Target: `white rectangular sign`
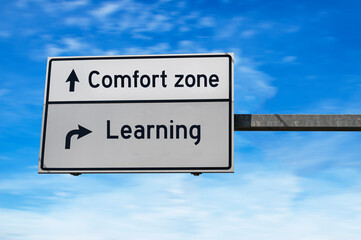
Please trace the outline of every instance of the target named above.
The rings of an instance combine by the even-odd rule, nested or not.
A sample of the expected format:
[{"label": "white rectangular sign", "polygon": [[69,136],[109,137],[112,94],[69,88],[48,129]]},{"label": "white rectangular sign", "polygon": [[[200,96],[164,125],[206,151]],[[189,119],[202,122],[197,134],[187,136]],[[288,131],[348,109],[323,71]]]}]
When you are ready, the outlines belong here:
[{"label": "white rectangular sign", "polygon": [[229,76],[231,56],[223,54],[224,55],[202,55],[197,57],[193,55],[173,56],[116,57],[92,58],[52,58],[49,62],[49,101],[84,101],[117,100],[169,100],[192,99],[225,99],[229,98],[230,85]]},{"label": "white rectangular sign", "polygon": [[47,75],[39,166],[39,173],[75,173],[110,172],[233,172],[233,54],[194,54],[187,55],[120,56],[116,57],[65,57],[49,58]]}]

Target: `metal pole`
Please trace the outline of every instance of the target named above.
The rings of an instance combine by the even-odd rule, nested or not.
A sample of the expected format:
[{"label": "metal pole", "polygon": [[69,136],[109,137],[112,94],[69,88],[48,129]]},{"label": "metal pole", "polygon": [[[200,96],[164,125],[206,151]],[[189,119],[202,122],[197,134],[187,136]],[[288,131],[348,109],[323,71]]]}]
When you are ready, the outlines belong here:
[{"label": "metal pole", "polygon": [[293,114],[234,114],[234,130],[237,131],[361,131],[361,115],[356,114],[338,115],[302,114],[295,115]]}]

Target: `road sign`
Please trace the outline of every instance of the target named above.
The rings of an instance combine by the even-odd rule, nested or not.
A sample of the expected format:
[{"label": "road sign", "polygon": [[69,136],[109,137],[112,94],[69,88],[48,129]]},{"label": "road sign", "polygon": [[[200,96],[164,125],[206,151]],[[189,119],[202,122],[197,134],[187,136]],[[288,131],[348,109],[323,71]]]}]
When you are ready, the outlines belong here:
[{"label": "road sign", "polygon": [[186,55],[121,56],[113,57],[57,57],[48,59],[48,63],[39,166],[39,173],[140,172],[233,172],[233,54],[191,54]]}]

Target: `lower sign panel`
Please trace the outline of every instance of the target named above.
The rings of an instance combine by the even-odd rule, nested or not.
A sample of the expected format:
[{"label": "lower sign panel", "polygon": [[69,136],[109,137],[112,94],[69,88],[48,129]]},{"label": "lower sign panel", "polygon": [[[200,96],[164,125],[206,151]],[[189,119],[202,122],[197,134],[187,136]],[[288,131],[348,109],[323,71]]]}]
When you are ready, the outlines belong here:
[{"label": "lower sign panel", "polygon": [[40,156],[39,173],[53,173],[76,172],[80,173],[93,172],[233,172],[233,115],[229,102],[165,102],[163,103],[142,103],[52,104],[48,104],[44,125]]}]

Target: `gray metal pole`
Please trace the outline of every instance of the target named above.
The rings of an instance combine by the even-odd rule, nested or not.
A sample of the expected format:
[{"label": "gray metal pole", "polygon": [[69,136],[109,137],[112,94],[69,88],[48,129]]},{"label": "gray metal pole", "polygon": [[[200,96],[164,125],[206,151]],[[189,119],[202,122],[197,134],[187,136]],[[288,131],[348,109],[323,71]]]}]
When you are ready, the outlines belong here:
[{"label": "gray metal pole", "polygon": [[356,114],[352,115],[326,115],[312,114],[308,115],[304,114],[295,115],[291,114],[234,114],[234,130],[237,131],[361,131],[361,115]]}]

